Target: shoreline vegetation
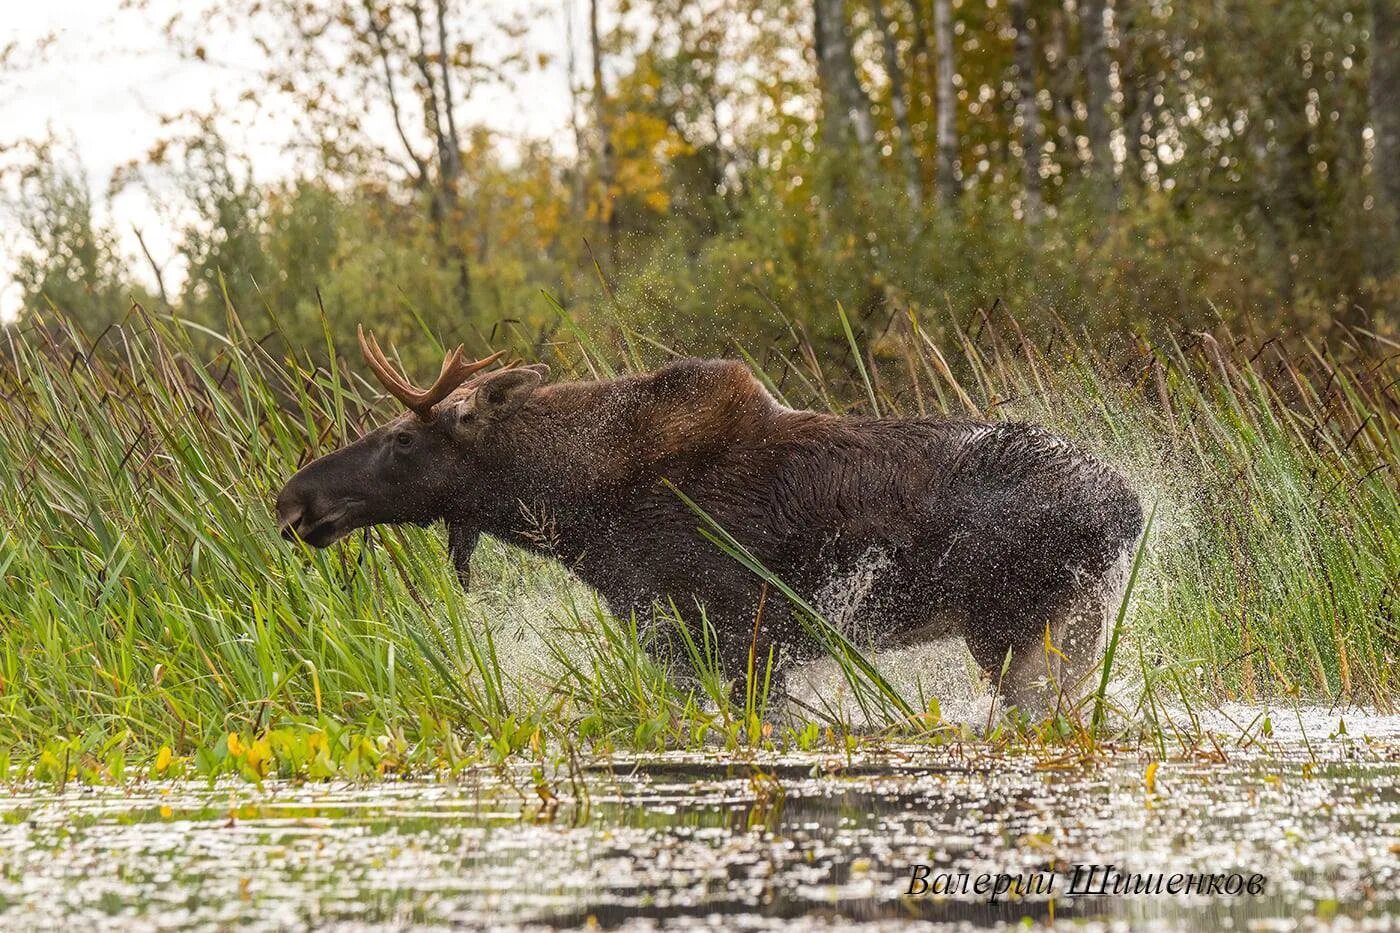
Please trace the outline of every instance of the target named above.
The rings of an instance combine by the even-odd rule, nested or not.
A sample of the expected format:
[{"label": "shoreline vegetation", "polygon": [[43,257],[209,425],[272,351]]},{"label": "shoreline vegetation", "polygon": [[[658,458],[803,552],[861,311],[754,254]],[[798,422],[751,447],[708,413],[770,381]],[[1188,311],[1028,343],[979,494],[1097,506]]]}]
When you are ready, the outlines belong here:
[{"label": "shoreline vegetation", "polygon": [[[1190,707],[1227,701],[1318,702],[1393,711],[1400,689],[1394,670],[1400,623],[1400,348],[1379,335],[1337,327],[1329,344],[1228,330],[1107,341],[1059,324],[1026,328],[997,304],[964,320],[898,307],[877,321],[832,307],[831,338],[813,343],[798,324],[734,349],[785,404],[859,414],[939,415],[1036,421],[1082,442],[1123,468],[1155,515],[1106,670],[1083,703],[1039,724],[995,719],[973,726],[943,720],[937,695],[899,695],[859,646],[836,645],[837,664],[860,711],[797,709],[777,717],[760,657],[745,671],[718,672],[701,631],[668,666],[645,653],[646,624],[610,618],[562,569],[494,545],[480,552],[471,596],[460,593],[436,528],[361,532],[327,552],[309,552],[276,536],[270,495],[298,464],[381,420],[392,408],[364,378],[356,357],[340,357],[326,317],[320,359],[275,350],[298,343],[231,310],[221,332],[139,306],[101,333],[84,334],[55,314],[31,315],[0,333],[0,775],[56,781],[120,781],[134,777],[358,778],[508,761],[575,762],[580,755],[704,748],[846,750],[885,740],[1048,748],[1086,755],[1132,742],[1162,756],[1204,742]],[[654,366],[678,351],[622,313],[582,321],[548,297],[559,324],[538,340],[499,333],[493,347],[549,363],[563,380]],[[745,708],[730,708],[723,675],[750,679]],[[424,326],[419,347],[443,344]]]},{"label": "shoreline vegetation", "polygon": [[[1395,0],[1314,4],[744,1],[563,4],[525,17],[510,4],[225,0],[162,5],[130,0],[112,15],[0,46],[0,74],[18,104],[53,114],[43,135],[0,140],[0,745],[0,776],[117,781],[130,776],[348,777],[458,768],[471,762],[566,762],[616,751],[824,749],[913,740],[1084,755],[1124,745],[1191,755],[1209,744],[1194,709],[1237,702],[1396,710],[1400,643],[1400,26]],[[1083,703],[1039,724],[972,714],[936,665],[896,669],[824,628],[842,702],[783,705],[767,695],[767,658],[720,673],[702,629],[661,664],[644,650],[648,625],[611,617],[561,568],[486,542],[477,554],[473,594],[460,593],[437,529],[375,529],[313,554],[275,535],[271,497],[295,467],[390,414],[353,350],[361,322],[415,375],[436,372],[444,346],[503,349],[573,380],[651,367],[678,353],[743,358],[785,404],[844,413],[1026,419],[1076,439],[1122,468],[1154,515],[1130,597]],[[144,68],[169,53],[194,95],[178,109],[150,111]],[[126,28],[141,37],[140,65],[98,53]],[[552,97],[561,121],[537,135],[502,117],[547,115]],[[111,106],[95,114],[82,77],[98,75]],[[55,77],[82,106],[38,100]],[[723,677],[746,678],[744,701],[731,707]]]}]

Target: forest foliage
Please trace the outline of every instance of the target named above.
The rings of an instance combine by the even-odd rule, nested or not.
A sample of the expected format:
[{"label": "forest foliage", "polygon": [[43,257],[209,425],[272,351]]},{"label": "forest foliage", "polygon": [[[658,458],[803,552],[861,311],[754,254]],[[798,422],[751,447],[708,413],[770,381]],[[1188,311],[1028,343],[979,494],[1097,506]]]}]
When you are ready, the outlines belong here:
[{"label": "forest foliage", "polygon": [[[1001,303],[1029,325],[1056,320],[1091,329],[1178,333],[1245,320],[1258,332],[1328,337],[1338,326],[1394,339],[1400,291],[1396,219],[1400,196],[1400,15],[1393,0],[1221,4],[1211,0],[590,0],[537,10],[568,21],[559,50],[528,55],[519,24],[475,14],[457,0],[244,0],[220,5],[187,4],[164,26],[168,40],[194,60],[217,59],[215,36],[231,31],[257,44],[264,62],[243,101],[293,125],[298,174],[258,185],[248,156],[229,144],[233,114],[170,114],[167,135],[98,193],[82,171],[82,156],[50,138],[14,150],[8,163],[24,247],[16,268],[27,310],[58,309],[92,334],[126,315],[133,300],[218,326],[231,306],[324,360],[322,310],[338,347],[351,349],[354,323],[365,320],[393,341],[422,331],[481,347],[509,327],[541,346],[561,323],[550,297],[584,321],[661,325],[689,352],[715,352],[795,326],[839,345],[838,302],[868,331],[911,309],[936,328]],[[462,104],[483,87],[516,82],[550,54],[569,58],[573,146],[507,138],[461,119]],[[135,185],[181,199],[174,255],[123,256],[99,202]]]}]

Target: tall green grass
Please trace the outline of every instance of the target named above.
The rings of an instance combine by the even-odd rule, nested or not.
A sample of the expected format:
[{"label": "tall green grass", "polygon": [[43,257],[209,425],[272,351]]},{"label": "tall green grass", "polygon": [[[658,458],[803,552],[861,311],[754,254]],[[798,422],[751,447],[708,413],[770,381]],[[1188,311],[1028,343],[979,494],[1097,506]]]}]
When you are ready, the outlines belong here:
[{"label": "tall green grass", "polygon": [[[497,547],[480,552],[472,596],[460,594],[435,531],[376,529],[319,553],[279,540],[269,511],[273,494],[309,452],[325,452],[392,411],[353,360],[272,357],[233,314],[221,335],[137,310],[102,335],[78,335],[54,320],[28,321],[0,333],[0,764],[23,760],[57,778],[187,766],[200,771],[379,770],[588,747],[647,748],[773,737],[762,721],[761,688],[742,711],[729,708],[723,676],[765,677],[763,657],[746,672],[718,672],[705,633],[692,633],[671,671],[644,649],[645,625],[610,618],[560,569]],[[1400,367],[1392,348],[1359,347],[1340,353],[1218,334],[1109,352],[1065,330],[1031,341],[1014,322],[932,331],[911,314],[877,335],[853,326],[843,313],[845,346],[813,347],[795,330],[788,344],[742,349],[774,392],[790,404],[850,411],[1033,419],[1074,436],[1120,463],[1158,512],[1125,630],[1147,679],[1166,675],[1215,696],[1264,697],[1288,693],[1387,705],[1396,697],[1397,583],[1400,579]],[[644,352],[659,358],[674,352],[656,337],[633,334],[609,362],[605,335],[576,325],[573,341],[549,346],[549,362],[576,379]],[[907,727],[919,712],[884,695],[877,719]],[[817,733],[798,722],[788,737],[809,744]]]}]

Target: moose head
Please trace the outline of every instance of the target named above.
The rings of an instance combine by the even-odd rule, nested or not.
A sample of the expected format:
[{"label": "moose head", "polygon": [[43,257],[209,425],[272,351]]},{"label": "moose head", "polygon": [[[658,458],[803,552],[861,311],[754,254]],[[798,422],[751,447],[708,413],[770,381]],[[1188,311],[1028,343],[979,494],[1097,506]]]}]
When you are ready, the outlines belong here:
[{"label": "moose head", "polygon": [[471,363],[464,360],[461,345],[446,355],[436,382],[426,389],[419,389],[390,364],[375,338],[357,327],[359,345],[368,365],[384,388],[407,407],[409,411],[348,445],[305,466],[291,478],[276,498],[276,513],[283,537],[323,548],[359,528],[380,524],[428,524],[459,509],[479,474],[489,468],[493,435],[543,383],[549,367],[509,365],[491,372],[485,371],[503,355],[501,351]]}]

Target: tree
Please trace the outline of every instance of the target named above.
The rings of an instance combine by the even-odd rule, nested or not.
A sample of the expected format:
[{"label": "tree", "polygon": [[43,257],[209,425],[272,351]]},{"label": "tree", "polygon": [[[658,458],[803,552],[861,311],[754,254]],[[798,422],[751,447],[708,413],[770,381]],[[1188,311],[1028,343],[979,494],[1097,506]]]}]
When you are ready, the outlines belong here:
[{"label": "tree", "polygon": [[1028,226],[1038,224],[1043,207],[1040,165],[1042,145],[1042,134],[1036,87],[1036,53],[1029,23],[1028,0],[1008,0],[1014,36],[1014,56],[1017,81],[1017,99],[1016,110],[1020,131],[1022,154],[1022,173],[1024,193],[1024,216]]},{"label": "tree", "polygon": [[1120,0],[1118,12],[1120,34],[1123,38],[1120,77],[1123,98],[1122,115],[1125,150],[1123,177],[1127,182],[1144,182],[1144,150],[1156,149],[1148,134],[1155,134],[1160,124],[1160,113],[1156,103],[1158,92],[1163,80],[1159,59],[1165,46],[1149,0]]},{"label": "tree", "polygon": [[186,268],[182,297],[184,315],[209,322],[222,322],[226,311],[226,299],[244,313],[261,304],[261,296],[272,280],[272,268],[265,251],[263,233],[264,193],[254,182],[251,164],[231,153],[210,119],[199,120],[188,136],[165,145],[164,161],[178,167],[175,183],[181,188],[199,221],[186,226],[177,248]]},{"label": "tree", "polygon": [[913,148],[913,140],[909,117],[909,107],[903,68],[900,62],[897,40],[891,23],[885,12],[882,0],[871,0],[871,9],[882,41],[883,61],[890,85],[891,110],[895,129],[895,146],[903,173],[906,198],[911,207],[916,207],[922,203],[922,185],[919,164]]},{"label": "tree", "polygon": [[1386,233],[1379,250],[1378,272],[1384,276],[1393,275],[1400,260],[1400,171],[1400,0],[1371,0],[1372,23],[1369,92],[1374,149],[1372,165],[1375,203]]},{"label": "tree", "polygon": [[82,173],[65,161],[52,140],[34,144],[30,166],[18,172],[16,197],[12,206],[18,228],[29,244],[18,257],[14,274],[21,291],[22,309],[39,313],[53,306],[93,337],[125,314],[134,296],[120,275],[121,262],[113,233],[96,220],[92,197]]},{"label": "tree", "polygon": [[959,148],[954,80],[955,72],[951,0],[933,0],[936,71],[935,77],[937,162],[936,187],[939,204],[946,209],[955,205],[959,192],[958,166]]},{"label": "tree", "polygon": [[609,260],[616,258],[616,220],[614,206],[616,191],[613,162],[615,154],[611,131],[611,120],[603,71],[598,0],[589,0],[589,33],[593,87],[594,118],[598,137],[598,149],[596,155],[601,193],[597,209],[606,234]]},{"label": "tree", "polygon": [[[521,37],[525,25],[458,0],[206,0],[183,4],[165,26],[168,37],[191,58],[213,63],[219,52],[206,47],[210,35],[225,30],[248,36],[263,55],[256,81],[240,99],[249,108],[276,103],[279,121],[291,112],[301,124],[295,136],[323,173],[358,182],[371,178],[406,184],[431,224],[439,258],[453,269],[455,309],[465,318],[473,309],[468,185],[471,178],[458,114],[462,101],[489,82],[502,82],[529,66]],[[146,6],[150,0],[127,0],[133,6]]]},{"label": "tree", "polygon": [[813,0],[814,22],[814,39],[823,106],[823,133],[828,146],[838,151],[853,146],[872,177],[874,162],[874,130],[869,101],[858,81],[851,45],[844,0]]},{"label": "tree", "polygon": [[[472,311],[471,278],[468,256],[460,231],[463,224],[459,187],[462,176],[462,145],[455,118],[457,99],[453,91],[453,76],[461,52],[471,55],[470,49],[449,46],[446,0],[434,0],[435,49],[428,36],[423,5],[415,0],[404,9],[395,3],[377,7],[369,0],[363,0],[364,30],[372,40],[373,53],[383,71],[383,90],[389,103],[396,132],[411,166],[413,185],[428,197],[431,217],[445,253],[456,268],[458,308],[467,315]],[[433,156],[422,156],[406,131],[400,99],[399,76],[410,68],[417,74],[406,83],[416,95]],[[411,30],[402,22],[406,15],[413,25]],[[357,22],[350,20],[350,31],[353,36]]]},{"label": "tree", "polygon": [[1109,67],[1104,24],[1105,0],[1081,0],[1081,35],[1083,66],[1086,86],[1086,133],[1089,140],[1092,163],[1091,173],[1109,204],[1116,203],[1116,182],[1111,145],[1112,120],[1111,113],[1112,106]]}]

